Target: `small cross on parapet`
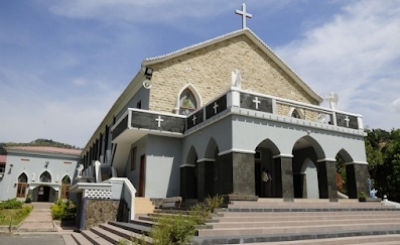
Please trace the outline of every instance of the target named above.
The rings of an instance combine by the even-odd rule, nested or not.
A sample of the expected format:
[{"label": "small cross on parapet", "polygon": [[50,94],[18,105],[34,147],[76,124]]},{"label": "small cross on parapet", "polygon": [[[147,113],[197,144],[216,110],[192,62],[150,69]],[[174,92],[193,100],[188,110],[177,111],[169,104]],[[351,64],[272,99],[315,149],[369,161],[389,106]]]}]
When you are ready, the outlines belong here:
[{"label": "small cross on parapet", "polygon": [[246,10],[246,6],[244,2],[242,5],[242,10],[236,10],[235,13],[239,15],[242,15],[242,28],[245,29],[246,29],[246,18],[252,18],[252,14],[247,13]]}]

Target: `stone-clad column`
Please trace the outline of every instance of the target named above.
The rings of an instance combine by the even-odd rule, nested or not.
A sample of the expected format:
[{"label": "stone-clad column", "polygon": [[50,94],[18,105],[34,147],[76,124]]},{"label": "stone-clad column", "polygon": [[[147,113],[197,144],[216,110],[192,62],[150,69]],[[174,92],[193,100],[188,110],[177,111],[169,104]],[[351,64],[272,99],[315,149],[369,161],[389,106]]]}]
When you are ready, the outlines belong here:
[{"label": "stone-clad column", "polygon": [[207,196],[213,196],[214,194],[214,186],[213,184],[214,180],[213,175],[214,177],[214,166],[215,160],[213,159],[207,159],[203,158],[205,159],[199,159],[197,162],[197,191],[198,199],[199,201],[203,201]]},{"label": "stone-clad column", "polygon": [[318,172],[318,182],[319,186],[320,198],[327,198],[332,202],[337,202],[338,200],[337,190],[336,177],[336,159],[332,158],[329,159],[324,159],[318,160],[317,168]]},{"label": "stone-clad column", "polygon": [[231,200],[257,200],[257,197],[255,195],[255,170],[254,153],[230,152],[224,154],[220,154],[218,160],[216,164],[217,169],[216,170],[217,175],[215,188],[216,194],[225,195]]},{"label": "stone-clad column", "polygon": [[338,200],[337,190],[336,179],[336,161],[326,161],[325,164],[326,168],[326,172],[328,195],[330,202],[337,202]]},{"label": "stone-clad column", "polygon": [[357,198],[361,191],[365,193],[368,197],[369,195],[368,182],[369,174],[368,169],[368,165],[366,164],[347,163],[346,166],[347,187],[348,191],[348,196],[351,198]]},{"label": "stone-clad column", "polygon": [[284,156],[280,155],[281,173],[282,192],[282,196],[284,200],[284,201],[291,202],[294,200],[293,176],[292,163],[292,157],[288,156]]}]

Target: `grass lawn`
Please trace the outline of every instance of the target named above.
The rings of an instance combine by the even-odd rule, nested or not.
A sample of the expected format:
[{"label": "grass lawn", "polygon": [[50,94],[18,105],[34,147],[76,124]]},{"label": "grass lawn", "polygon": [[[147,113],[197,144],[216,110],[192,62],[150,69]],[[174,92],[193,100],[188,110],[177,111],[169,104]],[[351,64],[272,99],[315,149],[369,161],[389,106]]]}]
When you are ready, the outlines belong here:
[{"label": "grass lawn", "polygon": [[22,208],[22,209],[6,209],[0,210],[0,226],[6,226],[10,225],[10,221],[12,217],[12,226],[20,224],[29,214],[32,209],[33,208],[29,205],[27,205]]}]

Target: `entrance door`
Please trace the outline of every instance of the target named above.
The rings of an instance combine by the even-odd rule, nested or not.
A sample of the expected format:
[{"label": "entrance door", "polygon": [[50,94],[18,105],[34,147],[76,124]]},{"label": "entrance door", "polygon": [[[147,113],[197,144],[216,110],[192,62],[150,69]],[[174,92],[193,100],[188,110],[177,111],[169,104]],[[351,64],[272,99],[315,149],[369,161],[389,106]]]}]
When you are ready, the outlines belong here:
[{"label": "entrance door", "polygon": [[48,186],[41,186],[39,187],[38,188],[38,196],[37,200],[40,202],[49,202],[50,192],[50,187]]},{"label": "entrance door", "polygon": [[145,159],[145,155],[142,155],[140,159],[140,164],[139,181],[139,185],[138,196],[140,197],[144,197],[145,191],[145,170],[146,164]]}]

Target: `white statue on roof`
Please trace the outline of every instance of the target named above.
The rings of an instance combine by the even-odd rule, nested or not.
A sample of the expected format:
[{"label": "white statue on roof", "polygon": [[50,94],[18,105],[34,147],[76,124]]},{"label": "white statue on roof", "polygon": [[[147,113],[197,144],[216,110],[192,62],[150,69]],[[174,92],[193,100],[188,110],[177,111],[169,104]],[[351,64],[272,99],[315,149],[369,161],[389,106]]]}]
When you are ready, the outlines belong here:
[{"label": "white statue on roof", "polygon": [[330,92],[326,97],[325,95],[325,98],[329,103],[331,109],[333,110],[337,110],[338,99],[338,95],[335,93],[334,92]]},{"label": "white statue on roof", "polygon": [[82,172],[84,168],[85,167],[81,164],[80,163],[76,170],[77,172],[77,177],[82,177]]},{"label": "white statue on roof", "polygon": [[234,69],[236,70],[232,71],[232,87],[234,87],[240,89],[241,89],[241,84],[242,78],[239,70],[238,69]]}]

